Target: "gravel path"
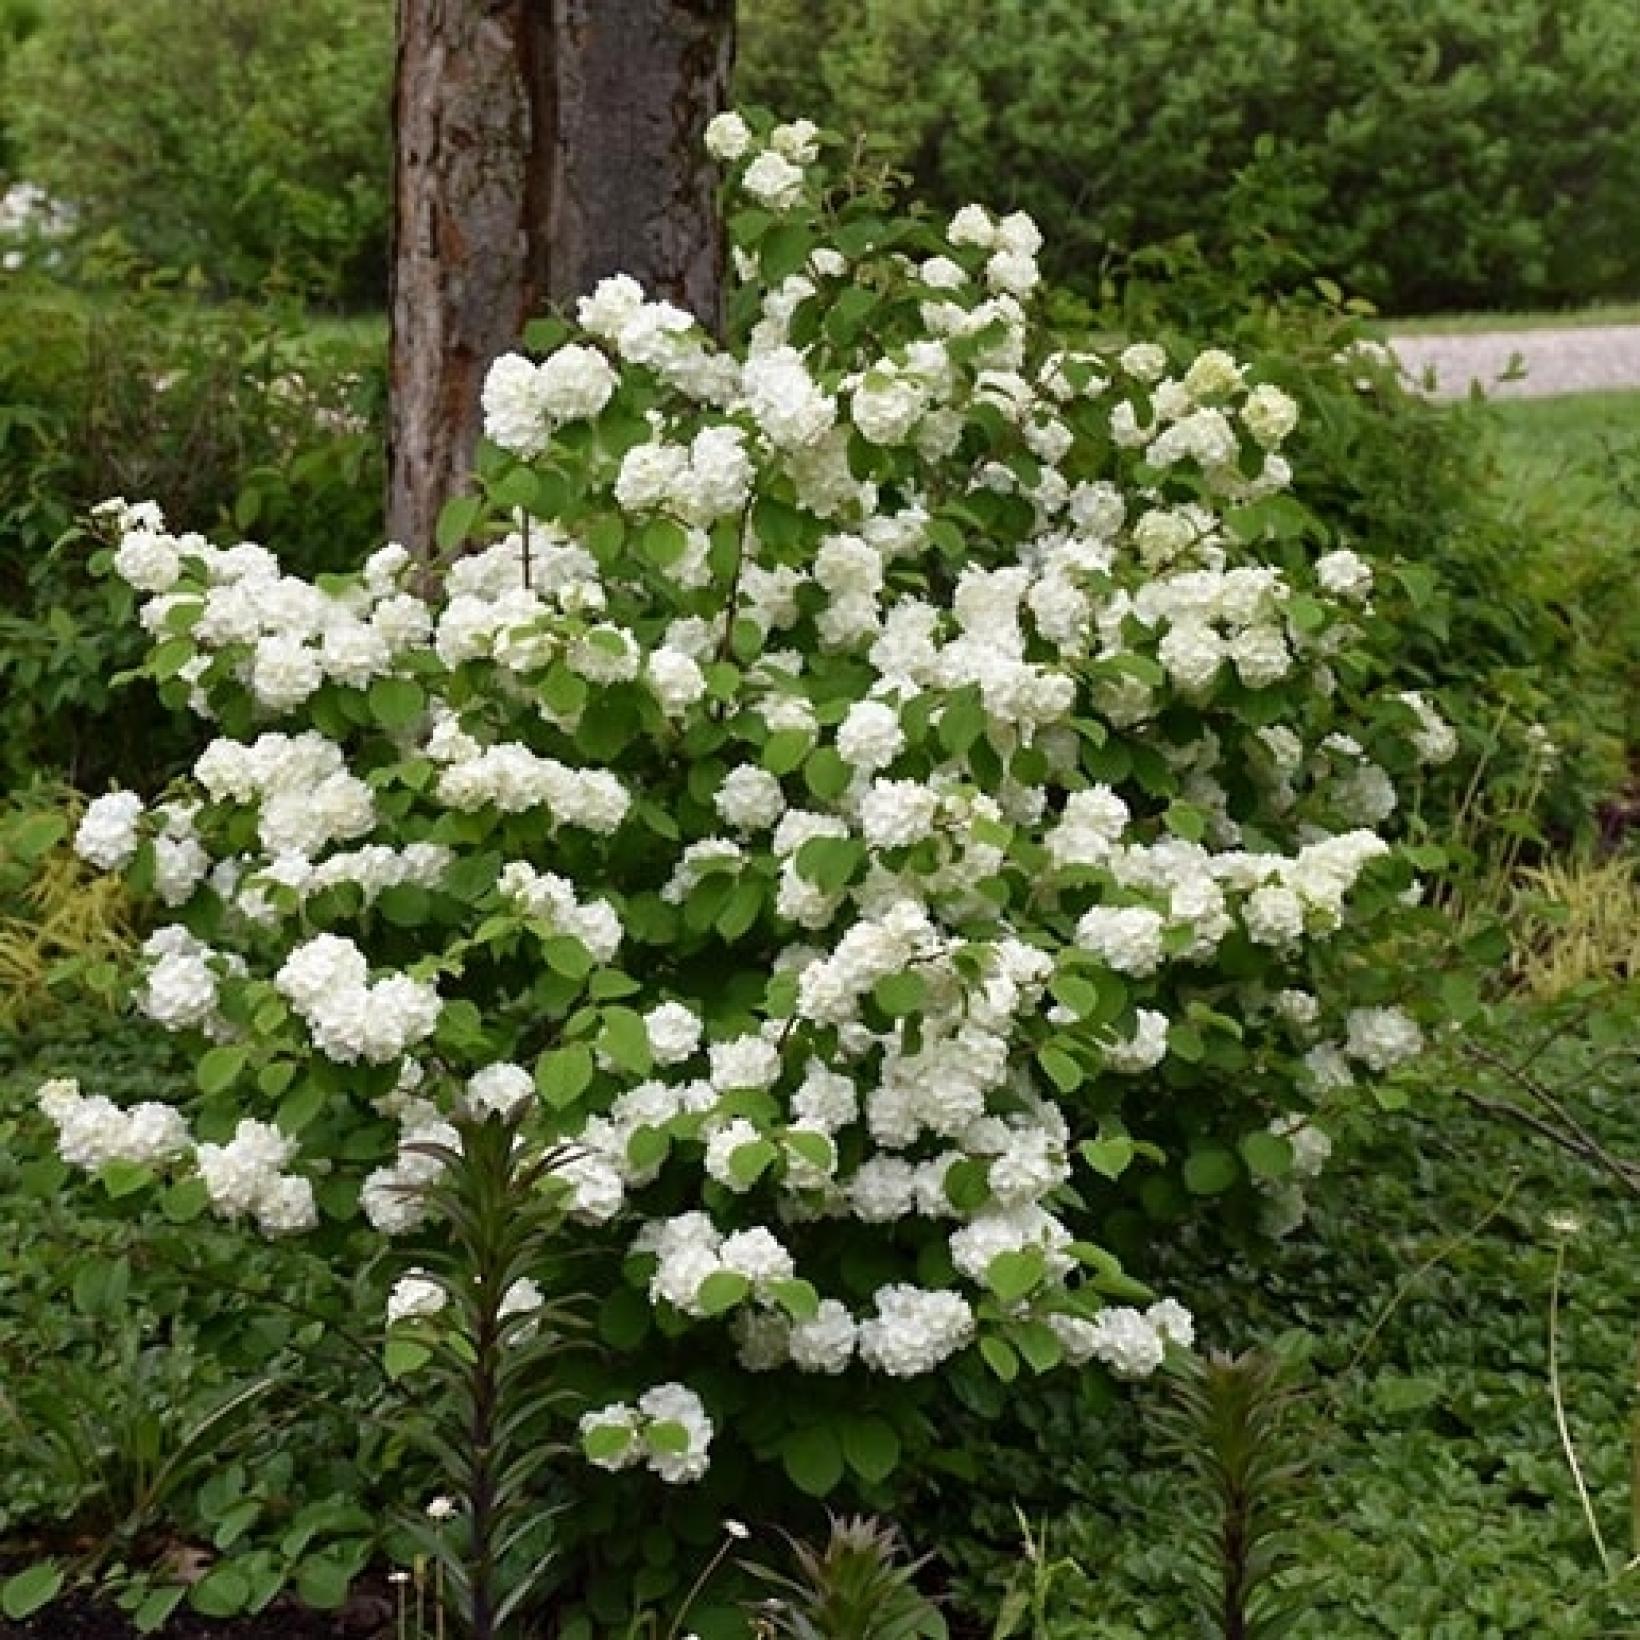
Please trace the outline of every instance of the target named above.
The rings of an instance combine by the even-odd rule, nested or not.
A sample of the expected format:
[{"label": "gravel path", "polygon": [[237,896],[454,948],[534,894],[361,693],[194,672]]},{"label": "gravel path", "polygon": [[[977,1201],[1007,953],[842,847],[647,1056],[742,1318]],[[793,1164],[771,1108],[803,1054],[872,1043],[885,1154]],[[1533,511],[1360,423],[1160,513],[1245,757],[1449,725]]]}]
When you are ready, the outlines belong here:
[{"label": "gravel path", "polygon": [[[1416,380],[1423,381],[1426,369],[1435,372],[1435,397],[1463,397],[1475,381],[1497,397],[1538,397],[1640,388],[1640,324],[1536,329],[1466,334],[1404,334],[1392,338],[1392,347],[1402,364]],[[1515,355],[1526,372],[1519,379],[1502,381]]]}]

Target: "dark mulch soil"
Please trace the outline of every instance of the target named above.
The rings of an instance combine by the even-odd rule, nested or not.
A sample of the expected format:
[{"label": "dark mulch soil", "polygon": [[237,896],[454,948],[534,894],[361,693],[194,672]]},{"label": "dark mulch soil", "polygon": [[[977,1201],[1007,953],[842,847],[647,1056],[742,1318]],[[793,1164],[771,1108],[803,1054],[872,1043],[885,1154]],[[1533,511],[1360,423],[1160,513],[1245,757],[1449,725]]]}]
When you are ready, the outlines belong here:
[{"label": "dark mulch soil", "polygon": [[[365,1601],[342,1613],[319,1613],[280,1602],[257,1616],[224,1621],[210,1620],[181,1609],[159,1633],[158,1640],[385,1640],[392,1630],[382,1622],[380,1603]],[[138,1632],[124,1615],[113,1606],[89,1596],[69,1594],[20,1624],[0,1619],[0,1640],[140,1640]]]}]

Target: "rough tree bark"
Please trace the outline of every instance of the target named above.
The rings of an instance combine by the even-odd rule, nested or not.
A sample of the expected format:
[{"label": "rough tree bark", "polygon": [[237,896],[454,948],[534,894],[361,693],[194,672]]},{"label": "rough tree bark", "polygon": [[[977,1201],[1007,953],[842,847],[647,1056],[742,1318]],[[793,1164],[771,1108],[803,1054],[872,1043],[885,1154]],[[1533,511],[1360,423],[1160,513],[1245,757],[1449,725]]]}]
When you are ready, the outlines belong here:
[{"label": "rough tree bark", "polygon": [[723,243],[715,205],[715,176],[701,141],[705,124],[725,103],[732,56],[734,0],[400,0],[395,104],[395,238],[392,275],[389,533],[421,556],[431,553],[438,510],[465,480],[481,421],[479,395],[488,362],[516,343],[526,321],[552,304],[570,301],[608,273],[624,270],[716,327],[720,316]]}]

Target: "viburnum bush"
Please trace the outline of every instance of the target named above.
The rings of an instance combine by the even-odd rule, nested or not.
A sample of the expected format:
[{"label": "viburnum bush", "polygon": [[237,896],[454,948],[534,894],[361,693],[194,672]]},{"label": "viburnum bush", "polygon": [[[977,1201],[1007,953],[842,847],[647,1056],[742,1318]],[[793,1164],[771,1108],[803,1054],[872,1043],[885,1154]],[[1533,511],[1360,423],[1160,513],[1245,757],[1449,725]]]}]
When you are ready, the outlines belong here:
[{"label": "viburnum bush", "polygon": [[[969,206],[947,223],[899,213],[877,185],[833,186],[813,127],[724,116],[708,138],[727,171],[734,253],[727,342],[616,276],[492,368],[478,491],[446,508],[435,566],[389,544],[352,575],[293,579],[266,548],[175,533],[151,505],[109,504],[112,570],[140,592],[153,676],[214,731],[187,784],[152,803],[119,791],[93,803],[77,836],[84,857],[129,876],[169,912],[145,947],[136,1008],[198,1045],[198,1094],[184,1111],[50,1085],[41,1095],[67,1161],[275,1235],[437,1237],[423,1198],[461,1121],[503,1116],[528,1147],[571,1146],[548,1187],[562,1191],[610,1357],[581,1426],[591,1464],[711,1487],[775,1460],[807,1491],[882,1483],[905,1449],[932,1446],[939,1376],[1086,1367],[1141,1378],[1192,1341],[1190,1315],[1127,1275],[1117,1251],[1172,1235],[1192,1198],[1221,1197],[1237,1223],[1291,1219],[1337,1109],[1418,1050],[1421,1032],[1397,996],[1415,982],[1367,959],[1414,895],[1414,859],[1388,841],[1400,778],[1453,746],[1432,704],[1361,691],[1374,570],[1285,497],[1295,400],[1222,351],[1179,360],[1144,342],[1110,355],[1055,334],[1037,315],[1037,227]],[[439,1287],[412,1276],[392,1296],[394,1328],[437,1326]],[[584,1476],[595,1500],[623,1484]]]}]

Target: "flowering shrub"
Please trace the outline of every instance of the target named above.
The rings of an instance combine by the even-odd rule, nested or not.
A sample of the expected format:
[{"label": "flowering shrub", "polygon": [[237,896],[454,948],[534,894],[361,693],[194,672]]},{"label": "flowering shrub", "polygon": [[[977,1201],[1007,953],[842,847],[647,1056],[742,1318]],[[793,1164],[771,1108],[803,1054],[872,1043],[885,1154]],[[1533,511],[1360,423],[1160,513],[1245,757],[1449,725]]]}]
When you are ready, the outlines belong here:
[{"label": "flowering shrub", "polygon": [[[1111,1248],[1211,1195],[1282,1218],[1328,1149],[1317,1111],[1417,1052],[1420,1031],[1361,953],[1401,911],[1413,866],[1386,842],[1398,769],[1450,749],[1428,701],[1358,698],[1354,654],[1373,570],[1345,545],[1309,540],[1283,496],[1295,402],[1222,351],[1180,361],[1146,343],[1109,358],[1050,333],[1034,316],[1037,228],[969,206],[946,225],[890,216],[877,193],[828,191],[812,126],[757,131],[726,115],[709,132],[736,195],[732,341],[720,347],[686,314],[613,277],[579,304],[577,327],[546,320],[489,375],[481,491],[446,509],[440,546],[472,544],[435,576],[389,545],[354,575],[294,579],[265,548],[175,533],[151,505],[109,504],[113,570],[142,595],[152,674],[215,729],[186,786],[150,805],[119,791],[90,806],[79,852],[147,888],[172,916],[147,942],[136,1007],[197,1043],[199,1096],[186,1115],[51,1085],[42,1099],[66,1160],[134,1185],[164,1177],[174,1212],[209,1210],[275,1235],[364,1222],[390,1236],[434,1235],[423,1199],[459,1121],[502,1116],[532,1145],[573,1144],[552,1176],[599,1264],[600,1334],[617,1358],[581,1428],[590,1461],[693,1483],[730,1442],[823,1494],[850,1470],[869,1487],[933,1432],[917,1413],[932,1374],[1083,1366],[1141,1378],[1192,1338],[1189,1314],[1139,1287]],[[435,1289],[412,1276],[392,1301],[397,1325],[437,1325]]]}]

